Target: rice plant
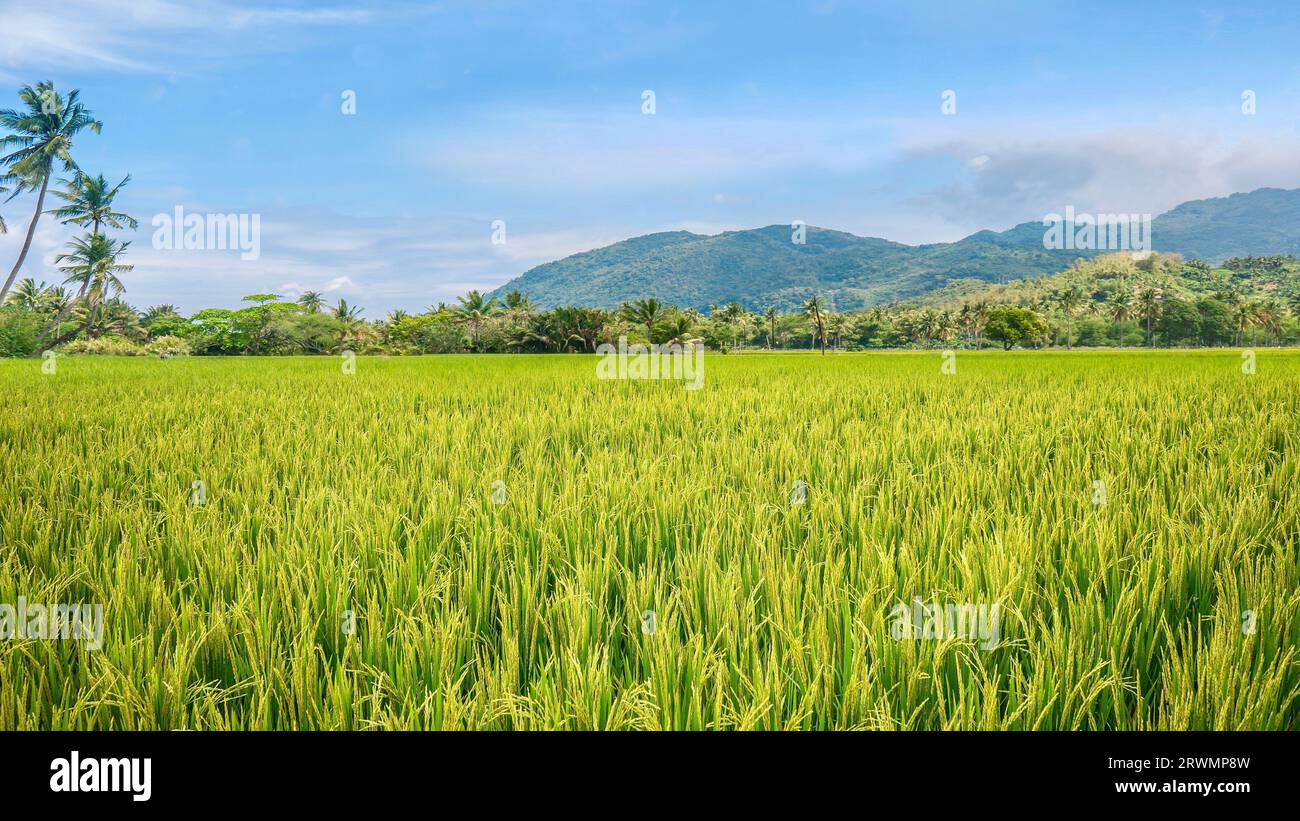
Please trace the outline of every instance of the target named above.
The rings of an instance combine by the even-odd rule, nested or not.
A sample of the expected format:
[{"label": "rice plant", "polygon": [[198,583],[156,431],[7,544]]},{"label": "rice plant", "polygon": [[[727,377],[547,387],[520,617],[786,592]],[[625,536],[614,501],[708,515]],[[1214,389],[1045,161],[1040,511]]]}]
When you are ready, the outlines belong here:
[{"label": "rice plant", "polygon": [[[102,603],[103,645],[9,635],[0,642],[0,729],[1298,729],[1300,618],[1300,352],[1269,350],[1244,374],[1239,352],[960,353],[947,373],[940,353],[709,356],[704,390],[669,382],[596,380],[594,356],[358,358],[351,374],[334,358],[61,358],[52,374],[38,361],[0,361],[0,602]],[[997,607],[996,635],[927,628],[900,639],[895,609],[956,604]]]}]

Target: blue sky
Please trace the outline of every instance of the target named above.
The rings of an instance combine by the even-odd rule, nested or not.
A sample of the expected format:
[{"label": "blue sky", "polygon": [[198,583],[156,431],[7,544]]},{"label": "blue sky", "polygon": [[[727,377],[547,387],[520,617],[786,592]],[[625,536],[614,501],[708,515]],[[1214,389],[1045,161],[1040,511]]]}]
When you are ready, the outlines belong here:
[{"label": "blue sky", "polygon": [[[67,2],[0,0],[0,107],[15,105],[18,84],[48,79],[81,93],[106,128],[75,146],[83,169],[111,177],[134,176],[120,204],[142,222],[130,252],[126,299],[139,306],[172,301],[188,312],[207,306],[234,306],[243,294],[314,289],[364,305],[368,319],[449,300],[471,288],[492,289],[536,264],[651,231],[684,229],[707,233],[793,221],[912,243],[954,240],[981,228],[1001,229],[1073,206],[1079,212],[1160,213],[1182,201],[1268,186],[1300,188],[1300,68],[1294,58],[1300,13],[1291,3],[836,2],[718,3],[521,2],[369,3],[162,2],[151,0]],[[254,261],[230,252],[153,249],[151,218],[179,206],[198,213],[257,213],[262,221],[261,255]],[[56,282],[53,262],[70,231],[46,218],[22,275]],[[26,196],[0,206],[11,232],[0,239],[0,264],[10,265],[34,201]],[[493,220],[505,220],[506,243],[491,243]],[[356,92],[356,114],[341,113],[343,92]],[[940,110],[945,90],[956,92],[956,114]],[[655,91],[655,114],[642,114],[643,91]],[[1245,90],[1255,92],[1256,114],[1241,111]]]}]

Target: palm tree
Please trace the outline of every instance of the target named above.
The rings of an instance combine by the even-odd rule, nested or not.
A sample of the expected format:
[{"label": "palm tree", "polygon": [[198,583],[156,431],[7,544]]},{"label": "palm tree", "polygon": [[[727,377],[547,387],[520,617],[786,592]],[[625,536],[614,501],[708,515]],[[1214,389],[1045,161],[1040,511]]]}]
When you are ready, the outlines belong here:
[{"label": "palm tree", "polygon": [[323,296],[318,292],[309,290],[302,293],[296,300],[299,305],[302,306],[305,312],[311,314],[319,313],[323,306]]},{"label": "palm tree", "polygon": [[67,290],[61,286],[54,286],[47,290],[46,305],[46,309],[56,315],[64,312],[70,307],[71,303]]},{"label": "palm tree", "polygon": [[[113,211],[113,202],[116,196],[130,180],[129,174],[116,185],[110,188],[103,175],[92,177],[79,172],[70,180],[61,180],[65,187],[65,191],[55,191],[55,196],[65,201],[65,206],[46,212],[56,216],[63,224],[92,225],[92,235],[99,235],[101,226],[105,224],[118,229],[129,228],[133,230],[139,225],[135,219],[124,213]],[[70,308],[85,296],[84,287],[74,300],[66,304],[41,331],[40,340],[61,324]]]},{"label": "palm tree", "polygon": [[490,318],[501,312],[496,297],[486,298],[477,290],[470,290],[466,296],[458,298],[459,304],[451,308],[457,322],[464,325],[469,329],[471,337],[471,349],[477,352],[479,336],[484,326]]},{"label": "palm tree", "polygon": [[849,327],[851,320],[851,316],[847,314],[840,313],[829,316],[828,324],[828,329],[834,341],[833,346],[836,350],[840,349],[844,332]]},{"label": "palm tree", "polygon": [[25,191],[39,189],[36,207],[17,260],[0,290],[0,305],[8,292],[29,251],[36,226],[43,209],[50,178],[56,162],[61,163],[64,171],[75,171],[77,166],[71,155],[72,141],[77,134],[87,128],[99,134],[102,126],[78,100],[79,91],[73,90],[65,99],[56,93],[52,83],[43,82],[34,87],[24,86],[18,94],[26,110],[0,110],[0,126],[14,133],[0,137],[0,152],[10,149],[14,150],[0,157],[0,183],[18,183],[10,199]]},{"label": "palm tree", "polygon": [[53,348],[74,337],[84,327],[93,330],[98,314],[98,307],[108,293],[117,296],[125,288],[116,274],[132,270],[132,265],[120,263],[119,259],[131,242],[120,242],[99,233],[73,239],[69,244],[70,252],[56,257],[56,264],[71,263],[59,267],[67,276],[65,283],[78,283],[81,287],[79,292],[85,295],[87,301],[83,307],[86,314],[85,323],[77,323],[71,331],[42,346],[42,350]]},{"label": "palm tree", "polygon": [[648,338],[653,341],[654,327],[668,315],[668,307],[654,298],[635,301],[630,304],[626,303],[622,306],[621,313],[625,319],[636,324],[643,325],[646,329]]},{"label": "palm tree", "polygon": [[814,295],[804,303],[805,315],[812,319],[816,329],[816,338],[820,339],[821,343],[822,354],[824,355],[826,351],[826,335],[823,311],[823,303],[820,297]]},{"label": "palm tree", "polygon": [[1259,320],[1256,306],[1252,303],[1242,300],[1232,306],[1231,313],[1237,332],[1237,345],[1244,344],[1246,331]]},{"label": "palm tree", "polygon": [[340,298],[338,304],[333,310],[333,314],[336,319],[348,321],[354,321],[358,319],[363,311],[359,306],[349,306],[344,298]]},{"label": "palm tree", "polygon": [[769,323],[768,349],[773,349],[775,345],[776,327],[776,323],[780,313],[776,307],[772,306],[765,311],[764,317]]},{"label": "palm tree", "polygon": [[146,309],[141,316],[141,323],[147,327],[159,321],[169,319],[180,318],[179,310],[173,304],[159,304]]},{"label": "palm tree", "polygon": [[113,199],[131,179],[129,174],[116,185],[110,187],[102,174],[94,177],[79,172],[70,180],[60,180],[66,190],[53,192],[55,196],[65,201],[65,205],[47,212],[55,216],[64,224],[72,223],[83,227],[89,223],[92,227],[92,233],[99,234],[101,225],[105,224],[118,229],[136,229],[139,223],[128,214],[112,211]]},{"label": "palm tree", "polygon": [[964,335],[964,343],[967,348],[971,347],[972,343],[972,330],[974,323],[974,309],[972,303],[967,302],[962,304],[956,315],[956,325],[960,333]]},{"label": "palm tree", "polygon": [[505,293],[504,304],[505,310],[512,315],[525,317],[531,315],[535,309],[535,305],[527,296],[516,290]]},{"label": "palm tree", "polygon": [[345,299],[341,298],[332,311],[332,316],[339,322],[338,339],[340,347],[350,340],[360,341],[367,336],[365,323],[360,317],[364,310],[358,306],[349,306]]},{"label": "palm tree", "polygon": [[1082,303],[1084,298],[1082,291],[1075,285],[1071,285],[1056,294],[1054,301],[1061,311],[1066,320],[1066,344],[1067,350],[1071,348],[1072,326],[1072,317]]},{"label": "palm tree", "polygon": [[557,349],[568,349],[573,342],[577,342],[582,349],[594,351],[597,346],[597,341],[612,318],[609,313],[601,309],[573,307],[571,308],[557,308],[550,312],[551,320],[557,333],[556,341]]},{"label": "palm tree", "polygon": [[1122,345],[1122,323],[1129,321],[1134,317],[1134,294],[1122,280],[1119,285],[1109,298],[1107,303],[1110,315],[1116,326],[1116,340],[1117,346]]},{"label": "palm tree", "polygon": [[694,323],[685,313],[677,312],[667,318],[660,326],[661,330],[666,337],[665,344],[669,345],[678,344],[683,344],[688,340],[694,338]]},{"label": "palm tree", "polygon": [[1255,304],[1255,322],[1266,331],[1266,345],[1271,343],[1275,337],[1281,333],[1282,327],[1282,308],[1275,300],[1268,298]]},{"label": "palm tree", "polygon": [[935,338],[940,338],[944,335],[945,327],[944,319],[941,313],[933,309],[927,308],[921,314],[919,325],[924,341],[928,346]]},{"label": "palm tree", "polygon": [[88,304],[77,307],[74,315],[80,326],[84,327],[88,338],[95,339],[109,333],[126,337],[136,341],[141,341],[147,337],[147,333],[141,325],[138,312],[125,301],[115,297],[92,306]]},{"label": "palm tree", "polygon": [[20,281],[17,287],[8,295],[7,303],[15,305],[25,310],[35,312],[44,307],[48,288],[44,282],[37,284],[34,279],[27,277]]},{"label": "palm tree", "polygon": [[[7,227],[4,220],[2,215],[0,215],[0,234],[4,234],[7,233]],[[8,191],[7,187],[3,185],[0,185],[0,195]]]},{"label": "palm tree", "polygon": [[988,319],[989,303],[981,299],[973,304],[971,320],[971,328],[974,338],[974,343],[977,350],[982,348],[982,335]]},{"label": "palm tree", "polygon": [[732,349],[736,348],[737,327],[743,320],[747,313],[741,305],[733,301],[729,303],[716,313],[718,318],[726,325]]},{"label": "palm tree", "polygon": [[1149,346],[1154,348],[1153,322],[1161,313],[1162,290],[1151,286],[1143,287],[1137,297],[1139,316],[1145,319]]}]

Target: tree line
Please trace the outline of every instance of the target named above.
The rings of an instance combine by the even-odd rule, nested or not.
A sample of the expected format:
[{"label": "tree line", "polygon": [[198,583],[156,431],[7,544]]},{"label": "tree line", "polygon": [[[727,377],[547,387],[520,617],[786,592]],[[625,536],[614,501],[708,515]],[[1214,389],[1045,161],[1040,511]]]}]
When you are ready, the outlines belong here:
[{"label": "tree line", "polygon": [[[114,183],[83,171],[73,157],[74,142],[83,131],[98,133],[102,125],[72,91],[64,97],[48,82],[19,89],[20,106],[0,113],[0,194],[36,196],[18,257],[0,288],[0,356],[25,356],[56,348],[68,353],[238,355],[329,354],[341,352],[404,354],[427,353],[590,352],[623,336],[634,342],[704,345],[717,351],[810,349],[822,351],[920,347],[1041,347],[1282,345],[1300,343],[1300,261],[1286,256],[1234,258],[1217,267],[1171,255],[1115,255],[1080,261],[1061,274],[997,286],[977,282],[972,293],[937,293],[928,304],[901,304],[840,313],[827,296],[809,293],[800,311],[750,310],[736,303],[687,309],[652,299],[631,301],[614,310],[586,307],[539,308],[518,291],[496,297],[471,291],[451,305],[440,303],[421,312],[394,311],[374,321],[344,298],[329,306],[321,293],[309,291],[291,298],[272,293],[247,295],[239,309],[208,308],[186,317],[170,303],[139,310],[123,299],[129,242],[110,233],[137,229],[138,221],[113,206],[131,176]],[[43,216],[83,229],[55,259],[62,284],[15,279],[29,253],[36,226]],[[50,193],[60,204],[45,208]]]}]

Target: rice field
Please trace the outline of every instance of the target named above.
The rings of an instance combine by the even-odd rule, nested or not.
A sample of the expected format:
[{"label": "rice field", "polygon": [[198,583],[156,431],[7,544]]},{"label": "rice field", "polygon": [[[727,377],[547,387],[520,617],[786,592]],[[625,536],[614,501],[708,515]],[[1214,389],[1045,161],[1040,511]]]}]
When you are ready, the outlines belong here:
[{"label": "rice field", "polygon": [[[102,603],[103,644],[13,636],[0,641],[0,729],[1300,729],[1300,351],[1259,350],[1256,374],[1243,374],[1241,352],[959,353],[949,375],[938,352],[837,355],[708,355],[702,391],[666,381],[598,381],[591,355],[358,358],[350,375],[336,358],[60,359],[53,375],[37,361],[0,361],[0,602]],[[942,621],[900,639],[896,606],[972,605],[1001,614],[994,633],[973,636]]]}]

